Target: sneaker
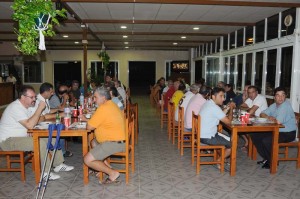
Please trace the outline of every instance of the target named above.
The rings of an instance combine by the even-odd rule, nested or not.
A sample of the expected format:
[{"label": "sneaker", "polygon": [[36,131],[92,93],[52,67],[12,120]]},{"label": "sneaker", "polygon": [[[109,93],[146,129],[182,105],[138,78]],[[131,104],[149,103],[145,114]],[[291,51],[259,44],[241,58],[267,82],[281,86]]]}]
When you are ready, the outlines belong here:
[{"label": "sneaker", "polygon": [[73,153],[69,151],[67,151],[62,155],[65,157],[69,157],[73,156]]},{"label": "sneaker", "polygon": [[74,167],[73,166],[69,166],[63,163],[61,164],[60,165],[55,167],[54,170],[55,172],[66,171],[70,171],[74,169]]},{"label": "sneaker", "polygon": [[[55,180],[60,178],[60,176],[59,175],[52,172],[50,172],[49,180]],[[44,173],[43,178],[45,179],[47,177],[47,173]]]}]

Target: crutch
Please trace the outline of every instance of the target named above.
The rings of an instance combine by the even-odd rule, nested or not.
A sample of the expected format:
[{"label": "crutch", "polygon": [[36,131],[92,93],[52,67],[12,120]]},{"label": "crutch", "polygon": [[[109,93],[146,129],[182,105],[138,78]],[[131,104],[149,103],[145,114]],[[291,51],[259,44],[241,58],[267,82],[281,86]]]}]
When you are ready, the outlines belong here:
[{"label": "crutch", "polygon": [[[52,166],[55,156],[56,151],[60,149],[61,149],[59,141],[60,137],[61,130],[65,127],[64,126],[63,124],[57,124],[59,125],[54,125],[53,124],[54,128],[49,128],[49,135],[52,134],[53,130],[57,129],[56,141],[54,147],[52,146],[52,149],[54,149],[48,170],[46,178],[44,181],[43,190],[42,189],[41,199],[45,196],[44,195],[46,189],[50,174],[50,169],[51,171]],[[41,179],[40,187],[37,194],[37,198],[38,198],[40,190],[43,180],[44,179]],[[49,139],[48,142],[49,146],[50,145],[53,145],[51,144],[52,138],[51,140],[49,145]],[[52,137],[52,135],[50,136]],[[45,171],[45,168],[44,169]]]}]

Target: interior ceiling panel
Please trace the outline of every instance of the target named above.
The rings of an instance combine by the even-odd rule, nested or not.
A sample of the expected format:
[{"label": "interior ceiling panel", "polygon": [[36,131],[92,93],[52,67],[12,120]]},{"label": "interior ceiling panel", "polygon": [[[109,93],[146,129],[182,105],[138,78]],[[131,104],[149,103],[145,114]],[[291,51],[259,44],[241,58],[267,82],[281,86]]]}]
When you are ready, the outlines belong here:
[{"label": "interior ceiling panel", "polygon": [[[83,28],[88,28],[88,49],[99,49],[104,41],[106,49],[114,49],[121,50],[125,49],[126,44],[123,42],[129,42],[130,49],[156,50],[188,50],[192,47],[199,45],[206,41],[208,42],[213,41],[218,37],[224,35],[248,25],[253,25],[257,22],[292,7],[300,7],[300,0],[254,0],[206,1],[188,0],[190,1],[165,0],[157,1],[137,0],[133,1],[127,0],[117,1],[123,3],[116,3],[112,0],[61,0],[62,4],[68,11],[68,19],[55,28],[57,35],[52,38],[46,38],[47,49],[82,49]],[[16,36],[13,27],[14,24],[11,18],[13,12],[11,6],[13,1],[7,0],[0,1],[0,41],[16,41]],[[80,43],[75,45],[74,41],[79,41]],[[181,39],[181,36],[186,36],[186,39]],[[198,30],[194,30],[193,27],[198,27]],[[64,38],[63,35],[68,35],[68,38]],[[127,26],[123,30],[121,26]],[[127,34],[127,38],[122,37]]]}]

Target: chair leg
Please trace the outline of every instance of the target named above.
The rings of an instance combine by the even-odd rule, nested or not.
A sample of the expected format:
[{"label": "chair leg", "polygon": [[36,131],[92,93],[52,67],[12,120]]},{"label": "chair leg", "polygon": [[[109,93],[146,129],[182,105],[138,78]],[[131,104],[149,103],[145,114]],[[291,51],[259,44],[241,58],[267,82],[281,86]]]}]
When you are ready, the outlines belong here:
[{"label": "chair leg", "polygon": [[21,179],[24,183],[26,178],[25,175],[25,165],[24,156],[24,152],[20,154],[20,163],[21,175]]},{"label": "chair leg", "polygon": [[221,154],[221,164],[220,165],[221,169],[220,170],[222,174],[224,171],[224,166],[225,162],[224,164],[225,160],[225,149],[223,148],[220,150],[221,152],[220,156]]},{"label": "chair leg", "polygon": [[296,160],[297,165],[296,166],[298,170],[300,167],[300,144],[298,144],[297,149],[298,149],[297,152],[297,162]]},{"label": "chair leg", "polygon": [[199,174],[200,172],[200,156],[201,150],[197,148],[197,152],[196,165],[196,174]]},{"label": "chair leg", "polygon": [[252,150],[252,160],[256,160],[257,158],[257,150],[255,146],[256,145],[253,145]]}]

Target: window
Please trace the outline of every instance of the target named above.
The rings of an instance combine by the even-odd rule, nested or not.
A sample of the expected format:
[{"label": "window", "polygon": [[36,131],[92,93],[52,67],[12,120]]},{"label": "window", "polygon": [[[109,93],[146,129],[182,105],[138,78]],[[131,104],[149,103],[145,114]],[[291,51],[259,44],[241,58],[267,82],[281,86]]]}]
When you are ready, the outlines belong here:
[{"label": "window", "polygon": [[216,44],[215,46],[216,41],[213,41],[212,44],[212,54],[216,52],[215,49]]},{"label": "window", "polygon": [[211,43],[207,43],[207,55],[210,55],[211,53]]},{"label": "window", "polygon": [[247,27],[246,28],[246,33],[245,38],[246,42],[245,40],[245,45],[253,44],[253,26],[249,26]]},{"label": "window", "polygon": [[220,38],[217,38],[216,43],[216,52],[220,52],[221,45],[220,40]]},{"label": "window", "polygon": [[24,83],[42,83],[42,63],[37,61],[25,61],[24,64]]},{"label": "window", "polygon": [[204,49],[203,56],[207,55],[206,51],[207,49],[207,44],[205,42],[204,46],[203,51]]},{"label": "window", "polygon": [[237,77],[236,90],[240,91],[242,90],[242,86],[243,72],[243,55],[242,54],[240,55],[237,56],[238,61],[237,59],[238,62],[237,65],[238,63],[237,68]]},{"label": "window", "polygon": [[[287,10],[283,12],[282,11],[281,29],[282,27],[281,32],[281,36],[283,36],[290,35],[294,33],[296,17],[296,8],[292,8],[292,9]],[[286,27],[286,25],[284,23],[285,18],[287,15],[291,15],[292,17],[292,22],[290,26],[288,27]]]},{"label": "window", "polygon": [[206,84],[211,87],[215,86],[217,84],[220,72],[219,59],[220,58],[209,57],[207,58],[207,62],[206,79]]},{"label": "window", "polygon": [[279,14],[272,16],[267,19],[267,40],[274,39],[274,38],[278,38],[278,28],[279,18]]},{"label": "window", "polygon": [[224,74],[223,72],[224,76],[224,82],[227,83],[228,83],[228,77],[229,71],[228,73],[229,68],[228,57],[225,57],[224,62]]},{"label": "window", "polygon": [[[91,79],[96,79],[100,83],[104,82],[104,72],[103,68],[102,63],[101,61],[92,61],[91,64]],[[118,77],[118,62],[115,62],[113,61],[109,63],[108,68],[106,72],[106,75],[108,75],[112,77]]]},{"label": "window", "polygon": [[261,42],[264,41],[265,25],[265,20],[263,20],[261,21],[256,23],[256,30],[255,37],[256,35],[255,43]]},{"label": "window", "polygon": [[290,96],[291,79],[292,69],[292,64],[293,50],[293,46],[288,46],[290,47],[286,47],[282,48],[281,55],[281,64],[280,71],[281,69],[280,82],[280,86],[284,87],[285,88],[287,93],[286,92],[288,99]]},{"label": "window", "polygon": [[195,61],[195,82],[199,81],[200,80],[201,80],[203,73],[203,68],[202,70],[203,66],[203,62],[202,60],[199,60]]},{"label": "window", "polygon": [[223,49],[224,51],[228,50],[228,35],[225,35],[223,38]]},{"label": "window", "polygon": [[273,96],[273,92],[275,87],[276,67],[277,49],[272,49],[267,52],[267,72],[266,79],[265,94],[268,95]]},{"label": "window", "polygon": [[233,33],[230,33],[230,44],[229,49],[234,49],[236,47],[235,38],[235,32],[231,32]]},{"label": "window", "polygon": [[243,46],[244,31],[244,28],[240,29],[237,31],[237,47],[239,47]]},{"label": "window", "polygon": [[252,69],[252,53],[248,53],[247,55],[246,53],[246,57],[245,72],[245,85],[251,85],[251,81]]},{"label": "window", "polygon": [[166,75],[166,79],[169,80],[169,78],[171,75],[171,61],[166,61],[166,65],[165,69],[166,69],[165,73]]},{"label": "window", "polygon": [[263,69],[263,55],[264,55],[263,51],[259,51],[261,52],[257,52],[256,54],[255,71],[255,86],[257,86],[260,94],[261,91],[262,85],[262,77],[263,73],[262,75]]},{"label": "window", "polygon": [[231,56],[233,57],[230,57],[229,70],[229,84],[232,84],[235,89],[234,79],[235,65],[235,56]]}]

